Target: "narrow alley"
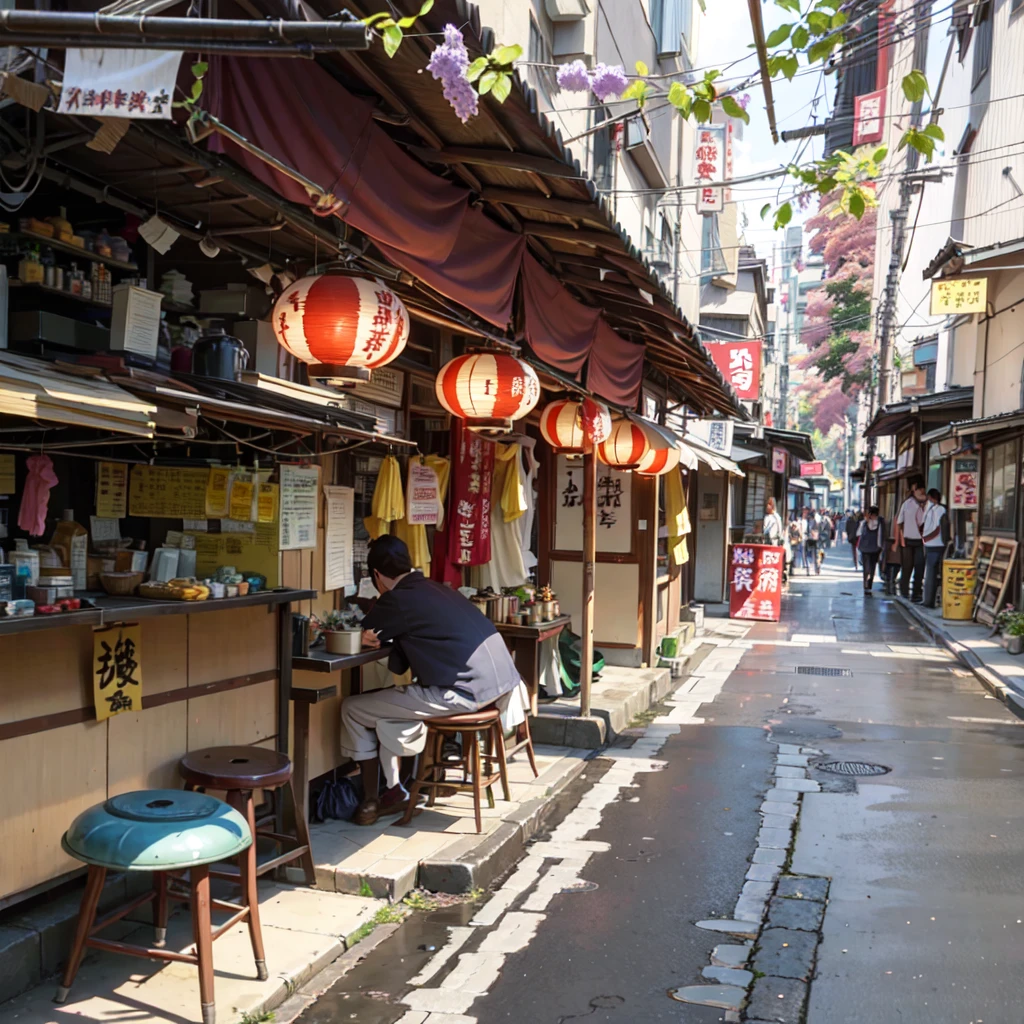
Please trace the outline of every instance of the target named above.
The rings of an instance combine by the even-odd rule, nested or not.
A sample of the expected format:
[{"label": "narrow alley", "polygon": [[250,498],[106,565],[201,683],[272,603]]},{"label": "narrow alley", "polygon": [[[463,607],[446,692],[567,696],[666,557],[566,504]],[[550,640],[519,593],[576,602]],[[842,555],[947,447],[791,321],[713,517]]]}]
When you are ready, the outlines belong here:
[{"label": "narrow alley", "polygon": [[699,643],[703,658],[651,720],[591,761],[559,823],[532,843],[524,860],[470,915],[457,908],[421,915],[401,927],[298,1019],[303,1024],[329,1024],[353,1018],[365,1024],[497,1024],[508,1021],[566,1022],[759,1021],[830,1024],[878,1021],[1009,1024],[1021,1020],[1014,966],[1024,937],[1024,892],[1015,863],[1024,835],[1024,727],[945,651],[931,644],[888,598],[863,599],[853,570],[836,569],[833,559],[820,577],[795,576],[780,622],[749,625],[713,618]]}]

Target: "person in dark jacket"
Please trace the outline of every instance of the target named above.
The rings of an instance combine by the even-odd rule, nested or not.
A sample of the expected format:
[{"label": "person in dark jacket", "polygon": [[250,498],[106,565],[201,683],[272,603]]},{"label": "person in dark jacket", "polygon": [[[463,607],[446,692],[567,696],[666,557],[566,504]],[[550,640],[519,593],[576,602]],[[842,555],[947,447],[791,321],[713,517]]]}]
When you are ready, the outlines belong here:
[{"label": "person in dark jacket", "polygon": [[[361,763],[365,799],[353,819],[360,824],[373,824],[380,815],[404,810],[408,797],[398,778],[400,757],[422,751],[426,718],[470,712],[490,705],[520,684],[520,675],[495,625],[457,591],[428,579],[412,568],[408,548],[401,539],[386,534],[372,543],[366,560],[375,586],[381,595],[363,622],[363,646],[371,647],[390,646],[389,670],[396,675],[411,674],[412,683],[347,697],[342,701],[341,753]],[[379,767],[383,769],[388,789],[379,798]]]},{"label": "person in dark jacket", "polygon": [[854,569],[859,568],[858,561],[858,554],[857,537],[860,524],[863,520],[863,514],[854,515],[851,511],[847,516],[845,524],[845,530],[847,539],[851,546]]},{"label": "person in dark jacket", "polygon": [[865,596],[871,596],[873,588],[873,580],[877,565],[885,550],[886,542],[886,525],[884,519],[880,517],[878,506],[871,506],[866,516],[857,528],[856,539],[863,568],[863,583]]}]

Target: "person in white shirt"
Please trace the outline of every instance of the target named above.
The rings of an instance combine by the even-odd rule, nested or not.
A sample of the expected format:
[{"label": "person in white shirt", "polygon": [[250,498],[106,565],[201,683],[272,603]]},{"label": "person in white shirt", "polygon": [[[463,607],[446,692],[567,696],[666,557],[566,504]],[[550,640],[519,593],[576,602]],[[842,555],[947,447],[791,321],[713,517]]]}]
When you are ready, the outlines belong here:
[{"label": "person in white shirt", "polygon": [[947,509],[941,504],[941,492],[933,487],[927,493],[928,503],[925,512],[922,535],[925,557],[925,569],[923,605],[930,608],[935,608],[940,572],[948,534]]},{"label": "person in white shirt", "polygon": [[[914,603],[922,603],[922,597],[925,557],[922,532],[927,501],[924,485],[919,478],[910,483],[910,494],[900,508],[896,521],[896,534],[901,556],[900,595]],[[911,573],[913,577],[913,588],[911,591]]]}]

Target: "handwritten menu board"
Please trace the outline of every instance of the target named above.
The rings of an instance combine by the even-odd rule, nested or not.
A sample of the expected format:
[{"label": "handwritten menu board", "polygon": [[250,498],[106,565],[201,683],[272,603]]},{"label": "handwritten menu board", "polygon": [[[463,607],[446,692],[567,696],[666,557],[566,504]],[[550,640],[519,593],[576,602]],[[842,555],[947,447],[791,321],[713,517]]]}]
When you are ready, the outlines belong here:
[{"label": "handwritten menu board", "polygon": [[324,486],[326,504],[326,521],[324,551],[324,591],[354,585],[353,542],[354,512],[354,488],[342,486]]},{"label": "handwritten menu board", "polygon": [[277,523],[256,526],[255,532],[250,534],[232,533],[197,533],[193,536],[196,555],[196,572],[199,577],[212,576],[221,566],[233,566],[240,573],[259,573],[267,577],[267,587],[280,586],[280,561],[278,547]]},{"label": "handwritten menu board", "polygon": [[207,485],[210,472],[209,468],[171,467],[136,465],[131,469],[129,493],[129,514],[133,516],[185,519],[198,519],[206,517],[206,505]]},{"label": "handwritten menu board", "polygon": [[280,550],[315,548],[316,544],[317,517],[320,489],[320,470],[319,466],[307,467],[283,464],[280,468]]},{"label": "handwritten menu board", "polygon": [[205,498],[204,518],[222,518],[227,516],[229,511],[229,488],[231,473],[230,468],[220,467],[214,467],[209,471]]},{"label": "handwritten menu board", "polygon": [[129,467],[127,463],[99,462],[97,468],[96,499],[96,516],[100,518],[117,519],[125,517],[127,512],[128,473]]}]

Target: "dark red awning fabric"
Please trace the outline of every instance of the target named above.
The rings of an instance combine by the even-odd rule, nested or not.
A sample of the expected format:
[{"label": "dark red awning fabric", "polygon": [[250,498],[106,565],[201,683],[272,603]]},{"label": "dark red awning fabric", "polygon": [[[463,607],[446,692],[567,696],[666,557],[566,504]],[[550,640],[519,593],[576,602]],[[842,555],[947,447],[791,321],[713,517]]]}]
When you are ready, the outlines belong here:
[{"label": "dark red awning fabric", "polygon": [[[353,96],[313,61],[284,61],[272,58],[214,57],[205,102],[214,115],[257,146],[334,193],[347,204],[339,215],[354,227],[377,241],[428,261],[445,260],[459,240],[469,195],[431,172],[400,150],[371,119],[372,103]],[[300,185],[220,135],[214,134],[209,141],[211,150],[228,153],[251,173],[293,203],[311,206],[312,201]]]},{"label": "dark red awning fabric", "polygon": [[628,409],[636,407],[639,396],[643,373],[644,345],[634,343],[622,338],[603,320],[599,320],[593,348],[588,362],[585,387],[596,395]]},{"label": "dark red awning fabric", "polygon": [[484,320],[503,329],[511,318],[517,273],[525,246],[525,237],[506,231],[478,210],[469,209],[463,221],[462,229],[451,252],[442,261],[430,262],[382,243],[377,243],[386,257],[456,303],[471,310]]},{"label": "dark red awning fabric", "polygon": [[580,371],[592,348],[599,318],[599,312],[578,303],[556,279],[546,272],[536,259],[528,253],[523,257],[522,274],[525,321],[525,336],[535,354],[546,363],[556,369],[574,376]]}]

